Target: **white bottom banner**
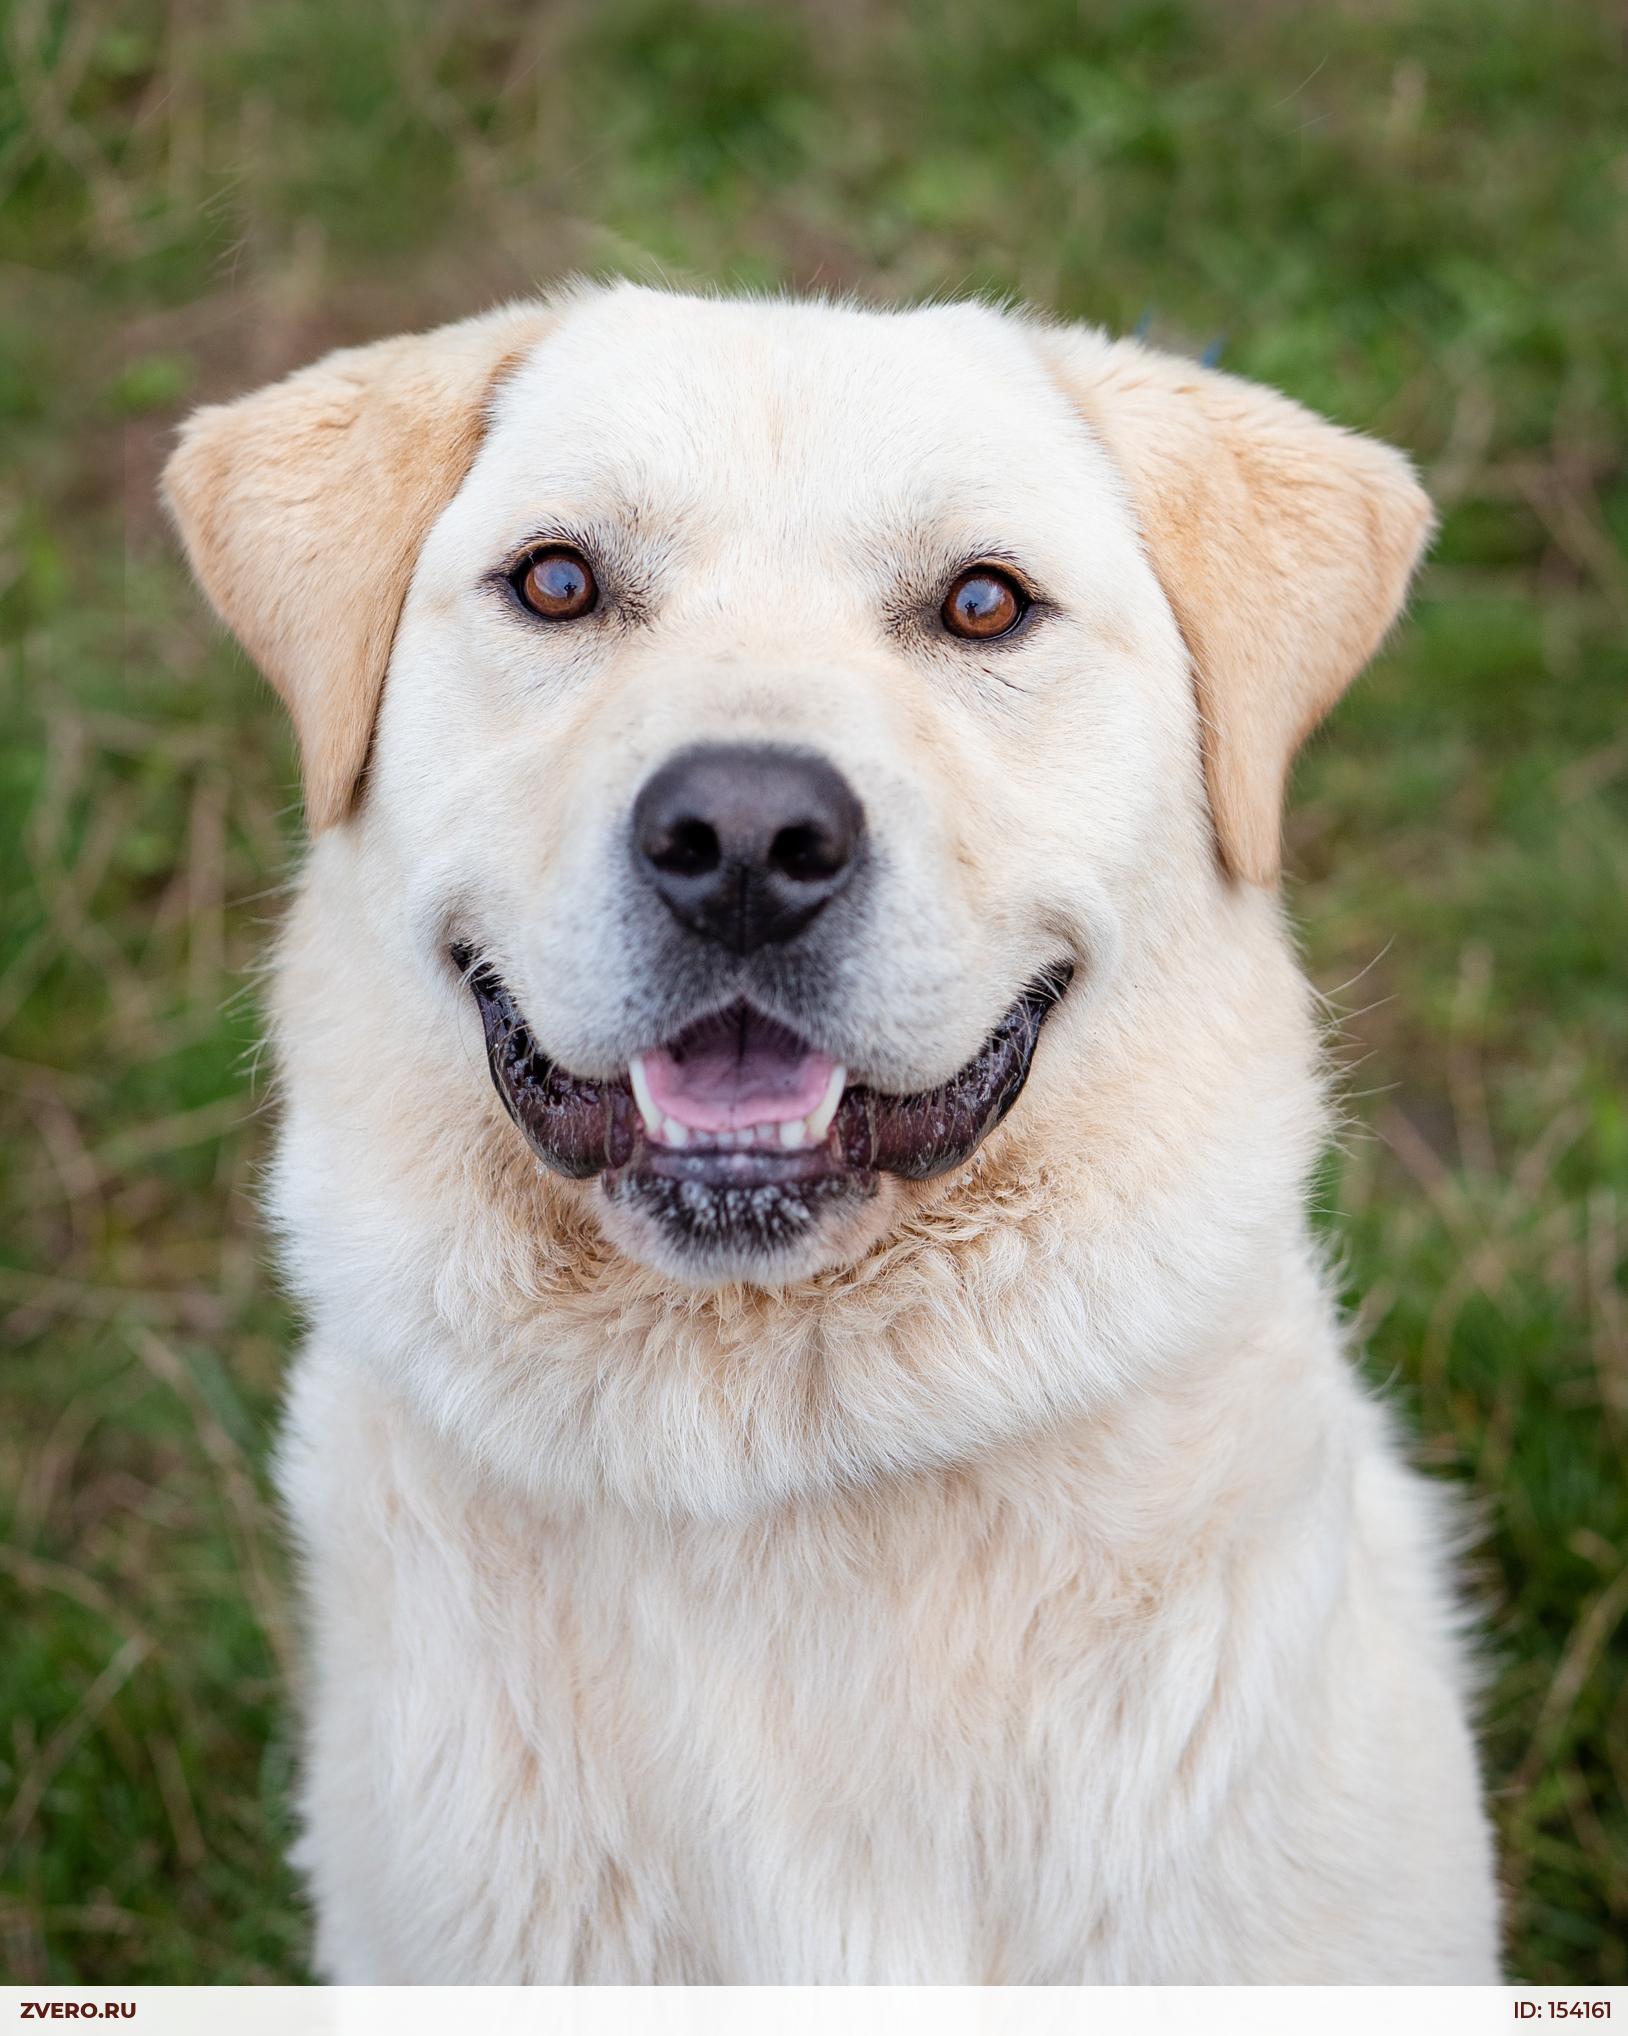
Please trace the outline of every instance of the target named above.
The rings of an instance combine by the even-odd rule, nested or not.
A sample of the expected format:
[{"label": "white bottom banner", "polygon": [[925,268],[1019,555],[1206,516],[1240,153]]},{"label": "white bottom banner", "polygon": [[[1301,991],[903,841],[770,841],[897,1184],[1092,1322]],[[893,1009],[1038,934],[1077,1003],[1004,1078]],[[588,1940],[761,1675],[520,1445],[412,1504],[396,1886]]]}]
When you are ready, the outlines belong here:
[{"label": "white bottom banner", "polygon": [[0,2032],[29,2023],[70,2021],[129,2024],[143,2036],[438,2036],[472,2030],[503,2036],[800,2036],[1134,2036],[1301,2036],[1301,2032],[1379,2032],[1379,2036],[1490,2036],[1494,2033],[1628,2022],[1628,1988],[963,1988],[959,1987],[831,1988],[183,1988],[0,1987]]}]

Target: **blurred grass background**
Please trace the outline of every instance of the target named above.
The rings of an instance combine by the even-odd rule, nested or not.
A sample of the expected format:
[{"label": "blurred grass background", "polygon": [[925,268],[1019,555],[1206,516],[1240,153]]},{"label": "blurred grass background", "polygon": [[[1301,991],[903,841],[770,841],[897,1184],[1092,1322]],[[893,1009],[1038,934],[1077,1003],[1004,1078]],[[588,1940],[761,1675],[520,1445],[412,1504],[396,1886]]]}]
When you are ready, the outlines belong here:
[{"label": "blurred grass background", "polygon": [[1509,1889],[1510,1970],[1534,1982],[1628,1981],[1628,1305],[1625,1301],[1628,489],[1628,129],[1621,13],[1594,0],[1363,0],[1303,9],[1276,0],[716,5],[161,0],[5,0],[0,88],[0,862],[0,1972],[13,1981],[257,1981],[301,1976],[306,1925],[289,1875],[286,1585],[262,1467],[290,1323],[267,1273],[252,1202],[265,1135],[251,971],[298,835],[294,763],[279,712],[188,591],[152,500],[153,476],[178,415],[339,343],[457,314],[574,266],[699,282],[921,294],[986,289],[1196,348],[1416,452],[1446,518],[1410,624],[1303,762],[1291,824],[1294,902],[1311,971],[1339,1010],[1353,1124],[1323,1183],[1373,1377],[1409,1407],[1426,1464],[1477,1494],[1486,1534],[1473,1563],[1489,1630],[1485,1746]]}]

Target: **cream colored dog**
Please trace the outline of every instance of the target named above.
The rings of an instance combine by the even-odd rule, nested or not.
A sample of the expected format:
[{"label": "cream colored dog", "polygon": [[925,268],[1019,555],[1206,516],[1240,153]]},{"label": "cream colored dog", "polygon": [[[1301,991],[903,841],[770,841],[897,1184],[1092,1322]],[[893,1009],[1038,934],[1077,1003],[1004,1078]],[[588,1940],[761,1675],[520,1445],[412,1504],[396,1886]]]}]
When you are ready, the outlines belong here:
[{"label": "cream colored dog", "polygon": [[301,1861],[316,1897],[319,1968],[339,1980],[671,1982],[1486,1981],[1496,1977],[1496,1905],[1442,1512],[1353,1374],[1304,1199],[1327,1125],[1316,1018],[1276,897],[1280,799],[1293,752],[1392,624],[1432,519],[1405,459],[1258,388],[1127,344],[969,305],[883,314],[832,305],[706,301],[623,287],[582,291],[330,359],[189,424],[166,476],[170,503],[208,596],[287,699],[301,741],[313,842],[281,949],[274,1012],[286,1106],[272,1207],[311,1330],[294,1375],[281,1477],[307,1566],[311,1655]]}]

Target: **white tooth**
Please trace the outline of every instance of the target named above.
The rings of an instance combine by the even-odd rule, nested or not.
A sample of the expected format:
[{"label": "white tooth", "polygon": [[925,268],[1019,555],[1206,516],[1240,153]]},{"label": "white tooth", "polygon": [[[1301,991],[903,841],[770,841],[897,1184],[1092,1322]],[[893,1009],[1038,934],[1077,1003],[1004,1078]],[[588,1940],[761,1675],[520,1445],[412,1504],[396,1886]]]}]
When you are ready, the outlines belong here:
[{"label": "white tooth", "polygon": [[688,1128],[669,1116],[662,1118],[659,1133],[664,1142],[670,1146],[681,1148],[689,1144],[690,1134]]},{"label": "white tooth", "polygon": [[780,1147],[789,1150],[795,1150],[803,1147],[807,1139],[807,1123],[805,1119],[797,1119],[781,1123],[778,1132]]},{"label": "white tooth", "polygon": [[822,1142],[829,1130],[847,1082],[845,1067],[838,1063],[833,1069],[822,1100],[806,1119],[808,1142],[813,1145]]},{"label": "white tooth", "polygon": [[631,1086],[637,1107],[648,1131],[654,1136],[662,1136],[663,1115],[653,1100],[642,1054],[634,1054],[629,1069]]}]

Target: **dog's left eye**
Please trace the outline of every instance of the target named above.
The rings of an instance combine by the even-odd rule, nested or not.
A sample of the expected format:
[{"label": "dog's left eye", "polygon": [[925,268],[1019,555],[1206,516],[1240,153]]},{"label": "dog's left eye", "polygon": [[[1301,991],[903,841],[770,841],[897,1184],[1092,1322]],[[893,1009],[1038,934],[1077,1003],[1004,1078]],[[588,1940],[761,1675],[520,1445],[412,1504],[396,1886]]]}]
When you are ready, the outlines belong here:
[{"label": "dog's left eye", "polygon": [[962,573],[950,587],[939,611],[946,630],[965,639],[981,641],[1004,636],[1018,626],[1031,604],[1028,596],[1011,576],[993,567],[979,566]]},{"label": "dog's left eye", "polygon": [[510,577],[520,601],[534,614],[552,621],[573,620],[591,611],[598,602],[598,587],[588,560],[573,549],[554,545],[523,560]]}]

